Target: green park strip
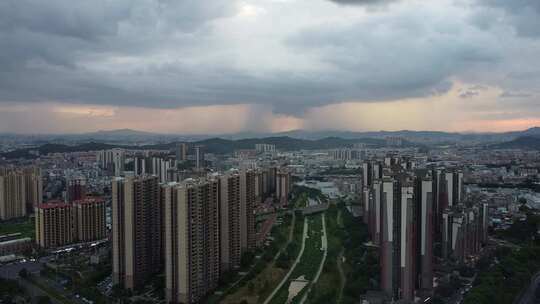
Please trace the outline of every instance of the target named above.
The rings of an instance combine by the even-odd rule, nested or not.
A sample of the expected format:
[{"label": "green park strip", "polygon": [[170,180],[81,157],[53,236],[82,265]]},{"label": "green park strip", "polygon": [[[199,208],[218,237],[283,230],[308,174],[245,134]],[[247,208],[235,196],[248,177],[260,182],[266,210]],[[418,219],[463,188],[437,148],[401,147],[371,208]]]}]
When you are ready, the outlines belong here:
[{"label": "green park strip", "polygon": [[327,256],[322,273],[319,279],[312,288],[308,298],[310,303],[339,303],[341,298],[346,279],[340,272],[340,267],[342,267],[342,257],[344,253],[343,242],[343,235],[342,214],[343,210],[337,208],[336,205],[331,205],[325,216],[326,227],[328,243]]},{"label": "green park strip", "polygon": [[323,233],[323,214],[316,214],[318,215],[306,216],[307,226],[307,231],[305,239],[304,249],[301,253],[300,259],[293,266],[289,275],[281,286],[278,286],[278,290],[273,297],[267,299],[267,303],[277,304],[286,303],[289,297],[289,288],[292,281],[303,277],[308,283],[296,296],[292,298],[292,303],[299,303],[303,297],[305,292],[307,292],[309,287],[309,283],[315,279],[318,271],[323,260],[324,254],[322,241]]},{"label": "green park strip", "polygon": [[373,284],[378,277],[379,269],[376,252],[368,249],[363,245],[367,240],[367,228],[360,218],[354,218],[342,201],[338,203],[330,205],[325,214],[328,245],[326,261],[321,276],[311,289],[306,302],[319,304],[334,303],[344,303],[348,304],[357,303],[358,296],[370,289],[377,289]]}]

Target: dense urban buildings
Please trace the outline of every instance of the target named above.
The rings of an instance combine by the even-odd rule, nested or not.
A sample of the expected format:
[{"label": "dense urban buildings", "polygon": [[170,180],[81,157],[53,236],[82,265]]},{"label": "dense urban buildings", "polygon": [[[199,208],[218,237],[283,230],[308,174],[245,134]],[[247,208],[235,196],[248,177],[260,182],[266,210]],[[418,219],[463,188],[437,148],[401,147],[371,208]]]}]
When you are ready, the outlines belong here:
[{"label": "dense urban buildings", "polygon": [[[450,257],[463,262],[468,257],[479,252],[481,245],[486,243],[485,235],[488,225],[486,206],[477,202],[464,202],[463,174],[461,170],[454,168],[420,169],[410,160],[391,157],[386,157],[383,161],[375,160],[362,163],[364,221],[368,226],[372,242],[380,246],[381,288],[390,299],[412,302],[420,295],[428,295],[433,291],[434,265],[434,242],[440,243],[442,250],[441,257],[446,260]],[[435,225],[440,225],[439,229],[435,229]],[[441,235],[436,233],[441,230]]]},{"label": "dense urban buildings", "polygon": [[104,239],[107,237],[106,224],[106,203],[104,199],[100,197],[92,197],[90,196],[73,202],[74,230],[77,242],[87,242]]},{"label": "dense urban buildings", "polygon": [[105,202],[102,198],[96,197],[86,197],[82,199],[69,203],[58,200],[49,201],[43,204],[39,205],[35,208],[35,220],[36,242],[39,247],[47,249],[69,245],[76,242],[88,242],[107,238],[106,223],[106,209]]},{"label": "dense urban buildings", "polygon": [[97,155],[97,160],[101,168],[107,171],[115,176],[119,176],[122,175],[125,169],[125,164],[126,160],[125,155],[125,151],[122,149],[112,149],[110,150],[99,151]]},{"label": "dense urban buildings", "polygon": [[269,144],[256,144],[255,147],[256,152],[259,153],[272,153],[276,151],[276,149],[275,145]]},{"label": "dense urban buildings", "polygon": [[[488,229],[504,229],[524,219],[523,205],[534,206],[536,197],[530,192],[506,188],[493,191],[471,183],[494,182],[490,175],[505,183],[525,181],[538,173],[530,168],[536,157],[526,153],[518,155],[527,162],[522,165],[504,165],[505,169],[482,165],[471,165],[464,155],[446,160],[446,150],[441,150],[441,156],[421,152],[415,148],[370,148],[364,145],[311,151],[269,151],[257,153],[256,149],[233,149],[227,154],[216,153],[216,147],[205,145],[204,158],[197,169],[195,144],[179,145],[175,143],[163,150],[118,149],[116,154],[106,151],[55,154],[36,161],[42,169],[43,202],[35,207],[35,220],[29,212],[24,217],[7,220],[9,224],[20,225],[36,221],[35,242],[24,234],[0,236],[0,251],[10,260],[35,252],[63,255],[74,251],[90,257],[89,264],[101,270],[109,268],[111,274],[100,283],[100,292],[115,299],[151,298],[140,290],[151,290],[150,286],[165,286],[148,293],[152,298],[173,303],[203,303],[210,300],[230,297],[221,292],[240,278],[251,269],[258,271],[266,266],[294,268],[295,248],[282,248],[287,254],[275,261],[276,240],[286,241],[290,232],[282,225],[289,225],[294,210],[298,221],[308,217],[309,227],[317,213],[326,214],[329,226],[341,216],[344,230],[333,228],[328,237],[334,239],[328,246],[335,246],[335,238],[344,237],[339,248],[331,248],[334,261],[342,248],[348,258],[341,260],[346,269],[358,267],[347,284],[347,293],[358,287],[355,298],[369,299],[369,303],[409,303],[425,301],[440,294],[440,287],[451,283],[462,269],[474,269],[478,260],[488,252],[494,241],[488,238]],[[36,176],[37,166],[29,162],[8,167],[13,171]],[[114,154],[123,166],[123,170],[115,173]],[[326,260],[322,273],[333,271]],[[28,192],[27,179],[19,178]],[[112,160],[103,164],[103,154]],[[504,159],[516,159],[514,153]],[[256,291],[262,284],[254,283]],[[351,288],[352,281],[359,285]]]}]

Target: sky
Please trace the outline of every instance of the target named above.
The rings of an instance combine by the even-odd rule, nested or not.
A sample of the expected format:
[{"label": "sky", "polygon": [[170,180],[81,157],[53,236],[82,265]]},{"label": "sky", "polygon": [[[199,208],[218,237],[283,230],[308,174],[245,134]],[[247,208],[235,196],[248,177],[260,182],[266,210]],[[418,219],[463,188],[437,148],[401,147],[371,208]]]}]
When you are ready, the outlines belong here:
[{"label": "sky", "polygon": [[214,134],[245,132],[278,132],[296,129],[365,131],[382,130],[439,130],[469,132],[520,130],[540,125],[540,0],[211,0],[103,0],[83,1],[61,0],[1,0],[0,5],[0,133],[74,133],[127,128],[161,133]]}]

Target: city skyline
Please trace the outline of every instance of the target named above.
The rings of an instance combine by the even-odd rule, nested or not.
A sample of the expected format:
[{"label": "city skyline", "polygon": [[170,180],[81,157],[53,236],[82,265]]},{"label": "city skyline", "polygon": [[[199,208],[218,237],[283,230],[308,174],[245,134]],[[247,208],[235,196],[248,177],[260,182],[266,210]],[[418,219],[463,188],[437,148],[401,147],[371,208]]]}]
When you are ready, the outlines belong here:
[{"label": "city skyline", "polygon": [[366,131],[381,130],[503,131],[518,130],[540,125],[540,111],[538,107],[540,68],[535,57],[540,50],[540,4],[533,0],[512,3],[496,0],[384,1],[304,0],[180,1],[101,1],[91,4],[58,0],[45,3],[6,1],[0,4],[0,41],[5,47],[0,50],[0,62],[4,68],[0,75],[0,133],[71,133],[128,128],[161,133],[189,133],[277,132],[297,129]]}]

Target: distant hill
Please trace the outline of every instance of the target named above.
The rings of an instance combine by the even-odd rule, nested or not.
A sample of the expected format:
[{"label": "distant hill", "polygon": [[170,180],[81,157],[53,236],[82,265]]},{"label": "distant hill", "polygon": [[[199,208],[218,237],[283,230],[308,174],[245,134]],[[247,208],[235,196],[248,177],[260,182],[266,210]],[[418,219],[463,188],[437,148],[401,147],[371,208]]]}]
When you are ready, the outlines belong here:
[{"label": "distant hill", "polygon": [[389,137],[398,137],[411,142],[426,144],[457,143],[497,143],[512,140],[524,136],[540,136],[540,127],[535,127],[522,131],[518,131],[498,133],[464,133],[437,131],[418,131],[410,130],[388,131],[355,132],[349,131],[313,131],[297,130],[279,133],[279,135],[312,140],[328,137],[338,137],[346,139],[361,138],[374,138],[381,139]]},{"label": "distant hill", "polygon": [[509,136],[522,137],[529,136],[536,137],[540,137],[540,127],[535,127],[522,131],[518,131],[502,133],[504,135]]},{"label": "distant hill", "polygon": [[[346,139],[335,137],[331,137],[315,140],[300,139],[288,137],[268,137],[266,138],[257,138],[233,140],[218,138],[213,138],[190,142],[188,143],[193,146],[198,145],[204,146],[205,152],[219,154],[229,154],[239,149],[254,149],[255,145],[259,143],[274,144],[276,148],[283,151],[327,149],[351,147],[356,143],[363,143],[370,146],[378,147],[386,145],[386,141],[382,139],[365,138],[355,139]],[[158,150],[172,150],[179,142],[173,142],[160,144],[136,146],[130,145],[118,145],[95,142],[89,142],[77,145],[51,144],[45,144],[37,147],[20,149],[2,154],[1,156],[8,159],[21,158],[36,158],[37,154],[44,155],[51,153],[84,152],[120,148],[136,150],[143,150],[147,149]],[[412,144],[405,141],[404,146],[412,146]]]},{"label": "distant hill", "polygon": [[512,149],[535,150],[540,150],[540,136],[522,136],[510,141],[494,145],[491,147],[498,149]]},{"label": "distant hill", "polygon": [[488,144],[509,141],[525,136],[540,136],[540,126],[525,130],[499,133],[464,133],[437,131],[416,131],[412,130],[360,132],[332,130],[320,131],[296,130],[277,133],[265,133],[247,132],[231,134],[213,135],[164,134],[140,131],[130,129],[108,130],[87,133],[73,134],[19,134],[1,133],[0,136],[12,140],[22,139],[26,142],[42,143],[53,142],[63,144],[72,144],[90,142],[101,142],[113,144],[120,143],[128,145],[136,145],[147,142],[166,144],[166,143],[184,141],[193,142],[218,138],[226,140],[247,140],[259,138],[281,138],[285,137],[306,140],[320,140],[328,138],[353,139],[384,139],[388,137],[399,137],[409,142],[425,144],[480,143]]}]

